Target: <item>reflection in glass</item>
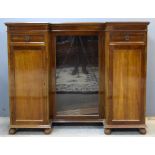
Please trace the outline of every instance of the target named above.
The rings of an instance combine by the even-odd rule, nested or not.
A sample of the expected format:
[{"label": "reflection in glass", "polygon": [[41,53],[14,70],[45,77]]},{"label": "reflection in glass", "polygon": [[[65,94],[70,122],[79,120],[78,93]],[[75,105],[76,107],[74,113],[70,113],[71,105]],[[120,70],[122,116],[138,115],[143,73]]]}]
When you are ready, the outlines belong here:
[{"label": "reflection in glass", "polygon": [[98,84],[98,36],[58,36],[56,39],[56,115],[98,115],[98,89],[99,91]]}]

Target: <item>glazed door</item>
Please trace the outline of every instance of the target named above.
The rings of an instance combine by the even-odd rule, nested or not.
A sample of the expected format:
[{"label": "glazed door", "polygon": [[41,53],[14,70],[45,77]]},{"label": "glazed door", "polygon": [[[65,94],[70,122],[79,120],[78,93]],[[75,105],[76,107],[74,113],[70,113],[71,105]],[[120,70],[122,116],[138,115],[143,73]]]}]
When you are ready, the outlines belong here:
[{"label": "glazed door", "polygon": [[35,46],[33,47],[19,46],[17,47],[13,47],[11,48],[10,61],[10,67],[11,75],[10,73],[11,83],[11,91],[13,95],[11,97],[11,106],[12,124],[17,125],[34,125],[47,124],[48,120],[48,110],[47,105],[48,107],[47,82],[48,73],[47,70],[46,53],[44,47]]},{"label": "glazed door", "polygon": [[109,92],[108,100],[109,114],[108,120],[108,124],[133,124],[144,123],[144,114],[145,108],[144,110],[145,98],[145,73],[146,75],[145,62],[146,57],[145,50],[145,46],[141,45],[112,45],[110,46],[109,57],[109,81],[108,85],[109,87],[108,94]]},{"label": "glazed door", "polygon": [[[78,121],[95,121],[98,119],[102,119],[103,115],[103,111],[101,107],[103,106],[103,100],[100,100],[101,90],[103,95],[103,89],[100,88],[99,82],[101,78],[99,77],[100,69],[104,69],[100,67],[100,59],[99,53],[103,53],[101,45],[102,40],[104,35],[86,35],[75,35],[69,34],[71,35],[58,35],[54,36],[54,41],[53,45],[55,50],[56,60],[55,66],[56,70],[56,76],[55,87],[56,89],[54,109],[54,121],[72,121],[70,122]],[[104,61],[102,61],[102,66],[104,66]],[[104,77],[104,75],[101,76]]]}]

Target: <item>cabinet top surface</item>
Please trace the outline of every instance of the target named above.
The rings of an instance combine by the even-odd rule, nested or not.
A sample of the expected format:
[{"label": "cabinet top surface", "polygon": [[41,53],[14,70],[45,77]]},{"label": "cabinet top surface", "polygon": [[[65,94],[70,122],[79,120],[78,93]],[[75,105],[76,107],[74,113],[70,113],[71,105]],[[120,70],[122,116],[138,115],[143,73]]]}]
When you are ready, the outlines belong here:
[{"label": "cabinet top surface", "polygon": [[97,31],[95,32],[102,31],[129,31],[127,30],[146,31],[147,29],[147,24],[148,26],[149,22],[101,22],[103,23],[94,22],[68,23],[36,23],[28,22],[26,23],[6,23],[4,24],[8,27],[8,31],[12,31],[10,32],[17,31],[38,31],[75,31]]},{"label": "cabinet top surface", "polygon": [[29,26],[34,25],[104,25],[115,24],[113,25],[118,24],[122,24],[120,25],[125,24],[130,24],[130,25],[134,24],[138,24],[142,25],[141,24],[147,25],[150,23],[146,21],[147,22],[138,21],[136,22],[76,22],[60,23],[52,23],[36,22],[13,22],[5,23],[5,25],[9,26],[9,25],[11,26],[16,25],[20,26],[25,25],[23,26],[28,25],[26,26],[31,25]]}]

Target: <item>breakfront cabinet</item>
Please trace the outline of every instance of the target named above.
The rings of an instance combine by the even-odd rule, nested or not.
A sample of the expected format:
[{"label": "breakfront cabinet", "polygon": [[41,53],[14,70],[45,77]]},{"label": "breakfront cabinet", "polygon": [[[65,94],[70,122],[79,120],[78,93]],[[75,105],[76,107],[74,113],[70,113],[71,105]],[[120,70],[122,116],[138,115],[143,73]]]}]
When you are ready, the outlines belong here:
[{"label": "breakfront cabinet", "polygon": [[7,27],[8,39],[9,76],[10,116],[10,128],[9,133],[14,134],[18,128],[43,128],[46,135],[52,132],[52,123],[103,123],[105,134],[110,134],[113,128],[137,128],[141,134],[146,134],[145,123],[145,98],[147,47],[147,30],[148,22],[109,22],[105,23],[65,23],[61,24],[39,23],[6,23]]}]

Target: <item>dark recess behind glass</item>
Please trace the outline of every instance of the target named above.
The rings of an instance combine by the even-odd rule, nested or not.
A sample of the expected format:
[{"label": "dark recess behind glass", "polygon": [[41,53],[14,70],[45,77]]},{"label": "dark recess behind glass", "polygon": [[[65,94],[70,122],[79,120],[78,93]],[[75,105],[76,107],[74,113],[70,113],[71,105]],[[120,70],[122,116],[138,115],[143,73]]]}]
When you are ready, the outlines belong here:
[{"label": "dark recess behind glass", "polygon": [[98,115],[99,111],[98,102],[98,92],[99,88],[98,83],[99,79],[98,78],[98,37],[96,36],[58,36],[56,39],[56,88],[57,92],[56,97],[56,115]]}]

